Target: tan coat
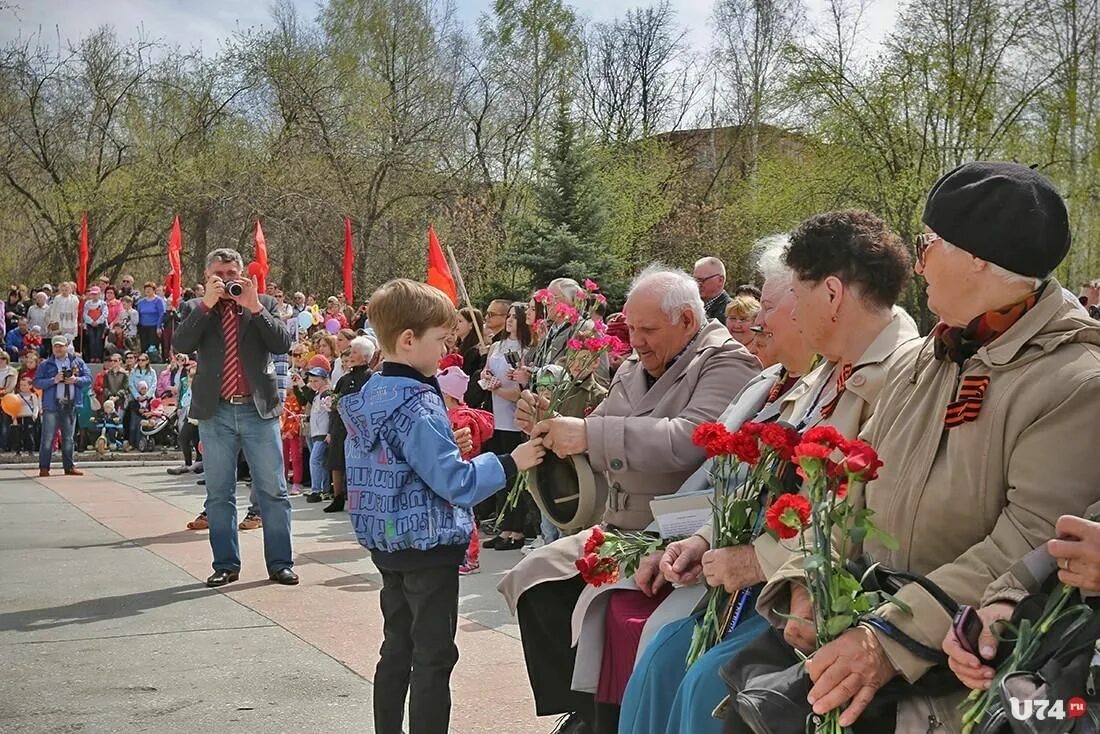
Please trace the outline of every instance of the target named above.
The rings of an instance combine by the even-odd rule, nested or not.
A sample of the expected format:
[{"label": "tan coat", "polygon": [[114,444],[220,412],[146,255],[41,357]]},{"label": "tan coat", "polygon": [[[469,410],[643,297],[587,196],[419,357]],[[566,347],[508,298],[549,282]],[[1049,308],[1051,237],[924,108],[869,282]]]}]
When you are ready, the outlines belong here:
[{"label": "tan coat", "polygon": [[[585,420],[589,450],[587,456],[594,472],[605,474],[608,485],[608,500],[603,522],[627,530],[642,530],[653,521],[649,503],[652,498],[674,492],[704,462],[704,451],[692,443],[692,435],[699,424],[715,420],[723,408],[760,369],[759,362],[716,321],[706,324],[685,352],[648,390],[644,371],[636,355],[627,358],[616,373],[605,400]],[[575,576],[574,561],[581,556],[565,538],[525,557],[502,581],[498,588],[513,607],[521,594],[536,583]]]},{"label": "tan coat", "polygon": [[[934,360],[930,338],[913,359],[892,369],[879,404],[864,436],[878,451],[885,464],[878,479],[861,492],[852,491],[852,502],[873,509],[878,526],[899,541],[897,552],[869,542],[864,549],[884,565],[929,576],[960,604],[978,604],[985,589],[1029,551],[1054,535],[1054,521],[1062,514],[1080,514],[1100,497],[1100,465],[1096,462],[1095,418],[1100,399],[1100,326],[1064,300],[1059,284],[1051,280],[1038,303],[1011,328],[960,367],[953,362]],[[911,583],[897,596],[914,611],[911,617],[892,603],[877,612],[923,644],[938,649],[953,620],[921,587]],[[912,699],[899,707],[897,732],[925,732],[931,714],[945,725],[936,733],[961,731],[958,696],[935,701]],[[945,408],[954,399],[961,378],[972,375],[988,375],[991,379],[977,420],[944,431]],[[803,576],[796,562],[784,566],[771,578],[757,606],[767,614],[785,606],[789,580]],[[916,681],[931,665],[883,636],[879,637],[889,658],[906,680]]]},{"label": "tan coat", "polygon": [[[915,324],[900,308],[855,364],[857,368],[829,418],[823,420],[819,407],[836,396],[835,363],[824,362],[797,383],[775,404],[764,406],[764,401],[778,374],[778,370],[769,370],[751,383],[723,413],[723,422],[734,431],[746,420],[768,421],[776,419],[794,424],[801,430],[817,425],[830,425],[846,436],[855,437],[871,416],[890,367],[918,347],[920,342]],[[591,692],[596,689],[602,658],[607,597],[606,590],[637,588],[631,577],[611,587],[585,588],[573,614],[573,630],[577,653],[572,689]],[[674,590],[646,623],[637,656],[641,657],[647,643],[663,624],[691,615],[707,588],[702,583]],[[753,543],[765,577],[777,570],[790,559],[791,552],[765,533]],[[709,460],[685,484],[681,491],[692,491],[708,487]],[[711,528],[709,524],[697,533],[711,542]]]}]

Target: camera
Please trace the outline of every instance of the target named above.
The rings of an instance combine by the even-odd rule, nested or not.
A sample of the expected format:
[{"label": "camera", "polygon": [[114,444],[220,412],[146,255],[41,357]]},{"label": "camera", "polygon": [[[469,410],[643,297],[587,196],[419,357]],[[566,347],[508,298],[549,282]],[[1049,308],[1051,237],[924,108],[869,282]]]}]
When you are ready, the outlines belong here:
[{"label": "camera", "polygon": [[244,288],[241,282],[237,281],[231,281],[225,285],[226,293],[234,297],[242,296]]},{"label": "camera", "polygon": [[65,379],[71,378],[73,375],[73,370],[71,369],[63,369],[62,372],[62,377]]}]

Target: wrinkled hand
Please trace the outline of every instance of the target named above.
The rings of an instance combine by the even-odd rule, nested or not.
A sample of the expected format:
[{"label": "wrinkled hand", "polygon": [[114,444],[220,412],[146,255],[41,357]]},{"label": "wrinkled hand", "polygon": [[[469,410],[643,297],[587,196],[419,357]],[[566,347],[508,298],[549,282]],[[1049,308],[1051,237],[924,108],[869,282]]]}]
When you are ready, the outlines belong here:
[{"label": "wrinkled hand", "polygon": [[644,595],[652,598],[667,582],[660,568],[664,553],[659,551],[642,558],[634,575],[635,584]]},{"label": "wrinkled hand", "polygon": [[807,588],[800,583],[791,582],[790,607],[789,614],[795,618],[787,619],[784,628],[784,639],[793,647],[805,653],[813,652],[817,645],[816,629],[813,623],[814,615],[812,603]]},{"label": "wrinkled hand", "polygon": [[765,580],[756,556],[755,549],[750,545],[737,546],[708,550],[702,557],[702,570],[708,586],[715,588],[722,586],[728,593],[733,594],[746,587]]},{"label": "wrinkled hand", "polygon": [[851,727],[873,699],[876,692],[897,674],[880,644],[871,630],[861,627],[846,631],[841,637],[824,646],[806,662],[806,670],[814,684],[808,697],[815,713],[821,715],[848,703],[838,720],[842,727]]},{"label": "wrinkled hand", "polygon": [[257,314],[264,309],[259,299],[257,279],[254,276],[242,278],[239,282],[242,287],[242,294],[233,298],[241,307],[250,310],[253,314]]},{"label": "wrinkled hand", "polygon": [[552,451],[560,458],[564,458],[583,453],[587,451],[587,432],[584,420],[580,418],[568,417],[555,417],[543,421],[537,424],[531,434],[533,438],[542,436],[544,445],[547,450]]},{"label": "wrinkled hand", "polygon": [[1059,518],[1056,524],[1057,539],[1048,541],[1048,551],[1059,563],[1059,580],[1063,583],[1090,592],[1100,592],[1100,523],[1090,521],[1079,517],[1066,515]]},{"label": "wrinkled hand", "polygon": [[203,304],[209,309],[215,308],[218,302],[225,294],[225,283],[221,278],[215,275],[211,275],[207,280],[204,287],[204,291]]},{"label": "wrinkled hand", "polygon": [[529,391],[523,391],[517,403],[515,420],[518,427],[529,435],[538,421],[535,416],[537,406],[539,415],[544,415],[549,408],[549,399],[537,396]]},{"label": "wrinkled hand", "polygon": [[[975,656],[965,650],[956,637],[954,630],[948,630],[941,647],[948,657],[948,665],[960,681],[969,688],[987,690],[990,686],[994,673],[994,669]],[[992,660],[996,653],[997,641],[993,631],[993,625],[999,621],[1011,618],[1014,607],[1007,603],[996,603],[978,610],[978,614],[983,623],[983,629],[979,639],[979,650],[985,660]]]},{"label": "wrinkled hand", "polygon": [[709,549],[709,543],[700,536],[694,535],[688,538],[671,543],[665,550],[660,563],[661,572],[667,580],[677,585],[689,585],[697,582],[702,572],[701,558]]},{"label": "wrinkled hand", "polygon": [[454,431],[454,439],[458,447],[460,454],[464,455],[473,450],[473,442],[471,430],[468,426]]}]

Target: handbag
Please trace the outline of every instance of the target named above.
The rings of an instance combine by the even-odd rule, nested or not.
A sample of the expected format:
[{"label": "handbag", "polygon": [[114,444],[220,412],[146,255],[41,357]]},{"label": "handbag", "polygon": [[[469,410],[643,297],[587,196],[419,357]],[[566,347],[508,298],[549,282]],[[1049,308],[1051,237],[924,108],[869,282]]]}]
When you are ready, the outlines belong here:
[{"label": "handbag", "polygon": [[[721,675],[730,691],[729,705],[725,707],[724,734],[803,734],[814,729],[816,721],[807,699],[812,684],[801,660],[777,629],[768,629],[722,667]],[[946,666],[946,658],[942,651],[925,646],[880,618],[868,615],[861,621],[889,636],[912,652],[937,664],[915,684],[896,677],[879,690],[851,731],[855,734],[879,734],[895,729],[898,701],[916,695],[937,697],[962,689],[962,685]],[[879,566],[865,555],[847,563],[848,570],[862,580],[867,591],[885,591],[893,594],[909,583],[917,583],[927,590],[952,617],[957,610],[958,604],[934,583],[924,577]]]}]

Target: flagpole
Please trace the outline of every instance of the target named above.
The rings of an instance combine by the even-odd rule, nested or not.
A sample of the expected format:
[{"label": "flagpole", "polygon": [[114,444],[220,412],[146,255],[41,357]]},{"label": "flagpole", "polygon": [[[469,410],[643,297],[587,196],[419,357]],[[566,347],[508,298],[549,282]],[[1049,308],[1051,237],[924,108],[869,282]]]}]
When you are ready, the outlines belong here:
[{"label": "flagpole", "polygon": [[[465,286],[458,264],[457,259],[454,254],[452,248],[448,245],[446,249],[450,261],[450,265],[461,297],[472,310],[473,305]],[[472,318],[471,320],[480,345],[487,346],[480,327],[477,322],[476,318]]]}]

